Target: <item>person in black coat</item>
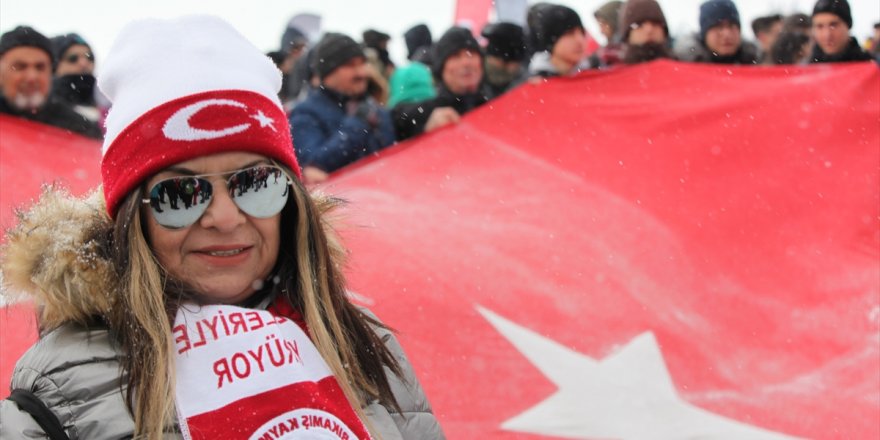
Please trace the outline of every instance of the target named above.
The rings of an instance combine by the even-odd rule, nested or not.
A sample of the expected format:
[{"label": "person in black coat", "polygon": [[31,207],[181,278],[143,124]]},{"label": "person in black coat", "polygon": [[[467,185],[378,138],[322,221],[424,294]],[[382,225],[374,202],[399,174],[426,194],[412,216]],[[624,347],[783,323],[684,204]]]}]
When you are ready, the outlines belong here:
[{"label": "person in black coat", "polygon": [[432,49],[432,72],[436,80],[437,96],[428,100],[414,103],[400,103],[391,111],[397,139],[402,140],[458,122],[462,115],[478,107],[489,100],[483,90],[483,56],[478,43],[469,30],[459,27],[452,27],[434,45]]},{"label": "person in black coat", "polygon": [[871,56],[860,47],[856,39],[849,34],[852,26],[852,18],[849,3],[845,0],[820,0],[815,4],[812,16],[812,35],[815,42],[810,59],[811,63],[858,61],[872,60]]},{"label": "person in black coat", "polygon": [[54,57],[50,40],[29,26],[20,26],[0,36],[0,90],[0,112],[29,120],[54,126],[97,139],[102,139],[102,131],[96,123],[78,114],[71,107],[50,95]]}]

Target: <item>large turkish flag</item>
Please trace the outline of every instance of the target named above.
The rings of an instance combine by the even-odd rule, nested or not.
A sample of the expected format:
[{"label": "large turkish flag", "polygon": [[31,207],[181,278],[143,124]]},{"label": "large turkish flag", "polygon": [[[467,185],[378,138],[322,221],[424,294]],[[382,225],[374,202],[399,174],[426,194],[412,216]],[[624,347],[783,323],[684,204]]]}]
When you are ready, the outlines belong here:
[{"label": "large turkish flag", "polygon": [[[354,296],[397,330],[449,438],[877,438],[880,434],[880,72],[873,63],[777,68],[715,66],[657,62],[523,86],[467,115],[460,124],[402,144],[336,174],[323,190],[350,199],[344,234],[353,258],[348,271]],[[9,339],[16,315],[0,311],[1,383],[7,383],[12,362],[33,339]],[[2,119],[3,211],[8,211],[6,183],[36,158],[60,154],[42,142],[15,165],[7,165],[7,121]]]},{"label": "large turkish flag", "polygon": [[376,159],[341,172],[325,189],[350,200],[351,286],[358,296],[398,331],[450,439],[518,438],[880,438],[880,72],[874,63],[774,68],[654,63],[520,87],[466,116],[461,124],[398,146]]},{"label": "large turkish flag", "polygon": [[[58,184],[70,190],[73,194],[81,195],[96,187],[100,182],[101,142],[53,127],[6,115],[0,113],[0,230],[4,231],[15,224],[14,210],[28,207],[33,199],[39,196],[42,184]],[[5,305],[9,299],[8,292],[0,292],[0,399],[9,395],[8,385],[16,361],[37,338],[37,323],[30,303]],[[0,243],[4,237],[0,234]]]}]

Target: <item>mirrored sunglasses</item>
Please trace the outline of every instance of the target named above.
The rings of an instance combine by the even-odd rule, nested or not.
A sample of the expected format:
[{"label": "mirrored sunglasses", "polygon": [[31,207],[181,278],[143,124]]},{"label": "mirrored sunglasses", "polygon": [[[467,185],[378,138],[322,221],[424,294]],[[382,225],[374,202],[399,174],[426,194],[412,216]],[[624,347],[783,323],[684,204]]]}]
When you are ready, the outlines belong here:
[{"label": "mirrored sunglasses", "polygon": [[281,168],[273,165],[260,165],[250,168],[222,173],[175,177],[161,180],[149,189],[149,198],[142,199],[142,204],[149,204],[154,219],[162,226],[172,229],[184,228],[193,224],[205,213],[213,197],[214,191],[213,184],[205,178],[215,176],[226,176],[226,188],[230,197],[242,212],[257,218],[269,218],[281,212],[288,198],[291,180]]}]

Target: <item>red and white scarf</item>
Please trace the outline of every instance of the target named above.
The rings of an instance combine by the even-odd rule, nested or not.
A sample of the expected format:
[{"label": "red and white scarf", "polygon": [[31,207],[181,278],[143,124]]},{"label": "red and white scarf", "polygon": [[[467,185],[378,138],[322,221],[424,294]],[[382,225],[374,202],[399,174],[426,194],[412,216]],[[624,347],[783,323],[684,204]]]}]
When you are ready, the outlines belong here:
[{"label": "red and white scarf", "polygon": [[271,312],[224,305],[199,306],[186,304],[178,310],[173,329],[173,336],[176,347],[176,399],[179,423],[184,438],[188,440],[215,439],[250,439],[259,440],[292,439],[370,439],[369,433],[345,396],[337,381],[304,330],[298,313],[286,303],[278,302]]}]

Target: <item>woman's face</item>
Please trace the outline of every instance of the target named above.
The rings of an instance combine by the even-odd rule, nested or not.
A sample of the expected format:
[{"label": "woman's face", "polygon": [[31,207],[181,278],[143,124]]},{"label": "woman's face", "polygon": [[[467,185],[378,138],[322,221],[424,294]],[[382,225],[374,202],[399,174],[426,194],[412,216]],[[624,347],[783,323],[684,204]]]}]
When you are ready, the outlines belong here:
[{"label": "woman's face", "polygon": [[[280,244],[280,213],[268,218],[251,217],[239,209],[226,190],[225,176],[206,177],[214,186],[213,197],[205,213],[192,225],[179,229],[168,229],[158,224],[150,211],[150,205],[144,205],[141,215],[145,220],[149,243],[160,264],[171,276],[184,282],[193,287],[209,301],[219,303],[238,303],[246,299],[259,288],[275,266]],[[147,192],[157,181],[178,176],[222,173],[271,162],[265,157],[257,154],[241,152],[228,152],[197,158],[179,163],[160,172],[147,181]]]}]

